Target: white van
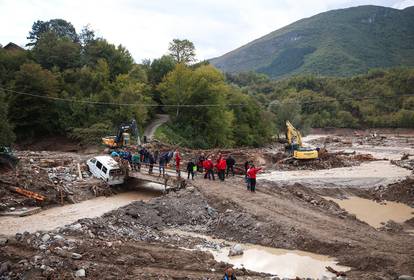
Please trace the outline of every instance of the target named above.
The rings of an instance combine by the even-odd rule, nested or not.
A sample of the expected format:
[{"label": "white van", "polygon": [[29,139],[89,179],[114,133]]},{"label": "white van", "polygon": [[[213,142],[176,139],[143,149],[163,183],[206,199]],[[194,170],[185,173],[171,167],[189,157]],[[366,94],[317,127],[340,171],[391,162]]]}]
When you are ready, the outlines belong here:
[{"label": "white van", "polygon": [[122,171],[118,163],[112,157],[108,156],[97,156],[90,159],[86,162],[90,172],[96,177],[102,179],[110,185],[124,184],[125,179],[125,175]]}]

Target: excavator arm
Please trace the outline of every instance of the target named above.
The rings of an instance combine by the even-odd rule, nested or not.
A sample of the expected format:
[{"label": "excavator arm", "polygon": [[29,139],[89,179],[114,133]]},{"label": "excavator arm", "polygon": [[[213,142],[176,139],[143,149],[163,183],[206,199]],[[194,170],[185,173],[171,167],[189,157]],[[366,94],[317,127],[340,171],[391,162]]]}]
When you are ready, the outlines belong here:
[{"label": "excavator arm", "polygon": [[298,147],[302,147],[302,138],[301,133],[289,122],[291,121],[286,121],[287,133],[287,138],[289,145],[292,145],[293,141],[294,142],[300,146]]}]

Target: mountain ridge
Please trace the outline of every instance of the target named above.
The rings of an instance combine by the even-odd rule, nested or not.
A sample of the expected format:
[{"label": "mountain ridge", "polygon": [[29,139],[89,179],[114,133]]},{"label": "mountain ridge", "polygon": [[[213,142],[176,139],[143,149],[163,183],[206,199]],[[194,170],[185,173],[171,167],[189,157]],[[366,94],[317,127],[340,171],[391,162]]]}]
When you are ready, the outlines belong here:
[{"label": "mountain ridge", "polygon": [[354,7],[327,11],[295,22],[254,40],[242,46],[219,57],[210,59],[211,63],[223,71],[232,73],[252,71],[264,73],[274,78],[279,78],[301,73],[311,73],[332,76],[348,76],[365,72],[371,68],[401,66],[399,65],[414,66],[414,7],[409,7],[402,10],[372,5]]}]

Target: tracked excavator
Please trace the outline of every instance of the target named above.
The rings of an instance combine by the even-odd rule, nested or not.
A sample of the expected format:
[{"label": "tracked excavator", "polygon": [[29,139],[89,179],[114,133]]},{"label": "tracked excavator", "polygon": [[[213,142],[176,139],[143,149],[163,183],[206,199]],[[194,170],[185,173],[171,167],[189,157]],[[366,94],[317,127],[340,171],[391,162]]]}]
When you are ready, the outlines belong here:
[{"label": "tracked excavator", "polygon": [[132,145],[131,140],[131,134],[136,136],[137,138],[136,144],[137,146],[141,145],[140,137],[135,119],[134,119],[130,121],[132,122],[127,123],[123,123],[119,125],[117,133],[115,136],[109,136],[102,138],[102,143],[109,148],[113,149],[116,148],[120,148]]},{"label": "tracked excavator", "polygon": [[318,157],[318,151],[316,148],[306,147],[303,146],[301,133],[288,121],[286,121],[287,133],[288,148],[292,153],[293,159],[304,160],[317,159]]}]

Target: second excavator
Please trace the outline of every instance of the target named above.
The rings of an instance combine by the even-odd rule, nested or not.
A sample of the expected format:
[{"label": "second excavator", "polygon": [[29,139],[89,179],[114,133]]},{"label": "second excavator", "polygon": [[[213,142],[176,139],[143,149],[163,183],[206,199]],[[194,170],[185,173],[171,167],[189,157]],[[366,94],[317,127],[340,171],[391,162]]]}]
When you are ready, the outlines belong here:
[{"label": "second excavator", "polygon": [[292,153],[293,158],[300,160],[315,159],[319,158],[318,157],[318,151],[316,148],[306,147],[303,146],[301,133],[288,121],[286,121],[287,133],[288,148]]}]

